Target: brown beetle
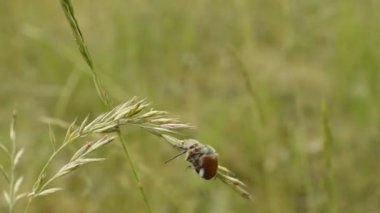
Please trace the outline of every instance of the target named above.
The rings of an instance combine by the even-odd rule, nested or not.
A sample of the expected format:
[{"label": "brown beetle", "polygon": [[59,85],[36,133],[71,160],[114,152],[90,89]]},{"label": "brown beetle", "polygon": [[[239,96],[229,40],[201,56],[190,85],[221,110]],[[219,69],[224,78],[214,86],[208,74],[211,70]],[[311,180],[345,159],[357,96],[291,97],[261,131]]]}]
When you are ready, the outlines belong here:
[{"label": "brown beetle", "polygon": [[186,161],[190,162],[192,168],[203,178],[207,180],[212,179],[217,174],[218,164],[218,155],[215,150],[215,149],[210,146],[201,144],[195,140],[189,139],[184,142],[183,147],[186,150],[173,158],[167,161],[168,162],[173,159],[181,155],[186,153]]}]

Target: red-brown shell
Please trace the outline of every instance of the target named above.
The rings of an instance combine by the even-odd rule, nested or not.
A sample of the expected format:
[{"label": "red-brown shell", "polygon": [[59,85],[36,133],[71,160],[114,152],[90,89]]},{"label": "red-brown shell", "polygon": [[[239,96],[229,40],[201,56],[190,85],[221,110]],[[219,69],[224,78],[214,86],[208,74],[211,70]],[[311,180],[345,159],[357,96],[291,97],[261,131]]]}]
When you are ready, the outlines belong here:
[{"label": "red-brown shell", "polygon": [[[197,170],[197,173],[201,175],[201,177],[207,180],[211,179],[216,175],[218,167],[218,159],[217,154],[205,154],[207,155],[203,155],[200,160],[200,165]],[[204,170],[201,172],[202,168]]]}]

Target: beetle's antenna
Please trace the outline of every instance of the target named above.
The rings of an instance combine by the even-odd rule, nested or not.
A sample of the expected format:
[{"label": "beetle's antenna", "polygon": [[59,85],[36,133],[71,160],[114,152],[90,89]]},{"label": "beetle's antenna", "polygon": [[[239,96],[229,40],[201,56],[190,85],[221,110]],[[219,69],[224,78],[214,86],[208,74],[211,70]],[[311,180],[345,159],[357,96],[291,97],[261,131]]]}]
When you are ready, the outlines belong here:
[{"label": "beetle's antenna", "polygon": [[165,160],[165,164],[173,160],[182,155],[186,153],[186,151],[184,151],[178,154],[166,161]]}]

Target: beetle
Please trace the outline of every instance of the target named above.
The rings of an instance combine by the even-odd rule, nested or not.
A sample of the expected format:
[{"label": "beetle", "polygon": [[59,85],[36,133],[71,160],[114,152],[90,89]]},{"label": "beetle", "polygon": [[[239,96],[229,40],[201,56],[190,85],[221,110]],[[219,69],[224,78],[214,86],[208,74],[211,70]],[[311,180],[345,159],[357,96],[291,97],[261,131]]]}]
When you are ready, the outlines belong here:
[{"label": "beetle", "polygon": [[183,142],[183,146],[184,151],[181,153],[166,161],[166,163],[170,161],[183,154],[186,154],[185,160],[189,162],[194,170],[204,179],[209,180],[213,178],[217,174],[218,166],[218,155],[215,150],[215,149],[208,145],[204,145],[193,139],[188,139]]}]

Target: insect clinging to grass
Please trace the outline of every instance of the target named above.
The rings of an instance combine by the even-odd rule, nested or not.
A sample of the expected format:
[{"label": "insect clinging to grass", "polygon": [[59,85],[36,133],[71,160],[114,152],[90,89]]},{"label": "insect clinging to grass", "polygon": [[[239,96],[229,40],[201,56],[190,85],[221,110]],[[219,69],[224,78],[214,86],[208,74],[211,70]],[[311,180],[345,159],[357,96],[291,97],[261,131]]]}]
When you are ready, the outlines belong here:
[{"label": "insect clinging to grass", "polygon": [[243,197],[249,201],[253,202],[253,197],[248,191],[248,187],[241,181],[228,169],[224,167],[219,164],[219,156],[213,147],[201,143],[194,139],[187,139],[181,140],[171,136],[165,134],[161,136],[169,143],[177,149],[181,151],[180,153],[165,162],[166,163],[184,154],[186,154],[185,160],[191,164],[190,167],[194,169],[203,179],[208,180],[215,178],[220,180],[224,183],[230,186]]},{"label": "insect clinging to grass", "polygon": [[204,145],[193,139],[188,139],[184,141],[182,146],[183,152],[166,161],[166,163],[186,153],[186,161],[190,162],[192,168],[203,178],[207,180],[211,179],[216,176],[218,168],[218,155],[215,150],[215,149],[208,145]]}]

